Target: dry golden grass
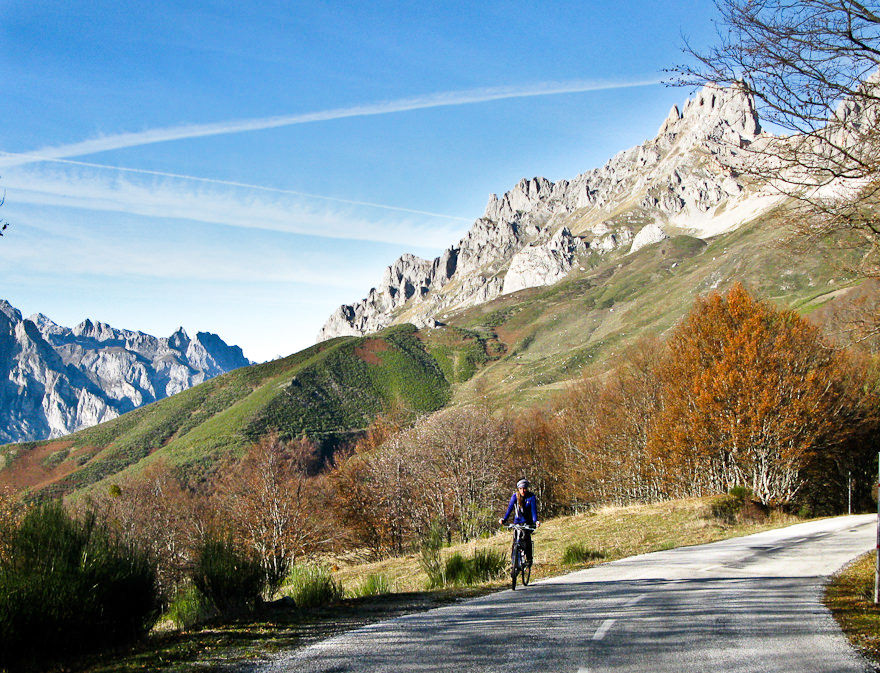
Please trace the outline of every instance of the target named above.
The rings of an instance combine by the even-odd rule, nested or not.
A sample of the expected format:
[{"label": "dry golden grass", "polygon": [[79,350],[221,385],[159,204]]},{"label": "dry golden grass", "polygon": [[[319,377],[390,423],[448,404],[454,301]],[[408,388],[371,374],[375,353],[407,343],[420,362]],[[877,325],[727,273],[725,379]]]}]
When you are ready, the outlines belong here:
[{"label": "dry golden grass", "polygon": [[880,663],[880,608],[873,604],[875,560],[875,553],[871,552],[861,557],[845,568],[833,578],[826,589],[825,604],[829,608],[853,646],[876,663]]},{"label": "dry golden grass", "polygon": [[[535,554],[534,578],[546,577],[638,554],[710,542],[792,524],[798,521],[796,517],[774,512],[767,521],[726,525],[714,518],[711,513],[709,498],[672,501],[657,504],[620,507],[605,507],[583,514],[560,517],[546,521],[533,535]],[[339,568],[335,575],[345,586],[355,586],[370,574],[381,573],[388,577],[395,591],[424,591],[427,584],[427,577],[420,567],[418,556],[414,554],[368,563],[348,563],[337,561]],[[508,552],[511,534],[505,529],[492,537],[453,545],[442,550],[445,558],[457,552],[470,556],[475,549],[491,548]],[[562,559],[567,546],[580,543],[587,548],[604,554],[604,559],[573,565],[564,565]]]}]

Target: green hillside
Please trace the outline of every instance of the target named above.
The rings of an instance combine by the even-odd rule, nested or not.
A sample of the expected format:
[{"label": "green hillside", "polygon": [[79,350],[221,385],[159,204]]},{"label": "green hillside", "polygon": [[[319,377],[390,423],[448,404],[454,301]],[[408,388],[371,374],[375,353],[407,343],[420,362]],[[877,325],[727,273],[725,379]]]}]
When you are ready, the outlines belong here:
[{"label": "green hillside", "polygon": [[411,325],[400,325],[368,337],[343,337],[321,343],[289,357],[237,370],[98,426],[52,441],[0,446],[0,485],[49,493],[63,493],[87,487],[123,471],[134,472],[161,458],[194,480],[207,479],[223,460],[240,455],[244,448],[273,430],[285,438],[310,437],[326,455],[364,429],[380,411],[396,407],[423,414],[451,404],[485,401],[498,408],[525,407],[547,401],[581,375],[588,364],[596,374],[614,365],[615,355],[645,333],[661,334],[673,326],[691,307],[696,296],[741,281],[758,296],[807,313],[845,292],[857,281],[849,272],[856,250],[839,251],[833,260],[780,245],[778,231],[769,217],[706,241],[681,234],[628,255],[595,256],[590,264],[553,286],[523,290],[445,317],[445,327],[418,331]]},{"label": "green hillside", "polygon": [[136,471],[161,458],[195,480],[206,478],[227,457],[240,455],[244,448],[269,432],[277,432],[284,438],[310,437],[327,452],[368,425],[379,412],[394,407],[421,413],[437,410],[449,402],[453,383],[463,381],[488,359],[485,342],[476,335],[458,329],[424,338],[409,324],[363,338],[343,337],[322,343],[283,359],[236,370],[188,390],[133,411],[111,421],[54,441],[13,444],[0,447],[0,485],[51,493],[63,493],[89,486],[123,471]]},{"label": "green hillside", "polygon": [[598,258],[594,267],[575,272],[555,285],[519,291],[445,318],[448,323],[477,332],[488,339],[498,339],[507,349],[507,353],[454,391],[453,404],[488,398],[500,406],[526,406],[546,400],[580,375],[587,364],[597,373],[613,365],[615,355],[646,333],[661,334],[676,324],[691,307],[696,297],[716,289],[723,290],[738,280],[756,295],[806,314],[844,292],[858,281],[850,270],[860,251],[853,249],[837,251],[832,259],[817,252],[799,252],[780,241],[780,232],[770,216],[706,241],[681,234],[631,254]]}]

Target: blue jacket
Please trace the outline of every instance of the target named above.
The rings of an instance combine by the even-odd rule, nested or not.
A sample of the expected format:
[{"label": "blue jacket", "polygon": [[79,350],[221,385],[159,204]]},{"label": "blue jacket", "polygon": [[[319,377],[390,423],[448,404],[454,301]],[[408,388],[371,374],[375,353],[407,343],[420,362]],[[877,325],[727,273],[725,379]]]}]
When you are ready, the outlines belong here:
[{"label": "blue jacket", "polygon": [[[525,524],[530,526],[534,526],[538,523],[537,502],[536,496],[532,492],[527,492],[525,497],[523,511],[516,511],[513,523],[519,524]],[[517,501],[516,492],[514,492],[511,498],[506,512],[503,518],[505,522],[516,509]]]}]

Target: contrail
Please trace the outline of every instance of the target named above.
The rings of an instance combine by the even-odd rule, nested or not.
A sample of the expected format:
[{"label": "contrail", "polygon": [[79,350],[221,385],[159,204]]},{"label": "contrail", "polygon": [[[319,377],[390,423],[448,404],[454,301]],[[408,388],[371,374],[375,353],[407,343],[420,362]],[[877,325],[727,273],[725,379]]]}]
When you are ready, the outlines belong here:
[{"label": "contrail", "polygon": [[[201,124],[190,124],[110,135],[65,145],[43,148],[33,153],[43,160],[73,157],[167,141],[252,131],[345,118],[380,115],[413,110],[480,103],[498,100],[649,86],[660,84],[661,80],[616,83],[603,83],[579,81],[547,82],[525,87],[498,87],[453,91],[363,105],[299,114]],[[0,160],[0,168],[34,162],[38,160],[15,156]]]},{"label": "contrail", "polygon": [[248,183],[151,170],[118,166],[56,158],[52,158],[35,154],[24,154],[4,152],[0,152],[5,157],[25,160],[20,163],[39,162],[47,162],[101,169],[105,169],[128,173],[147,175],[249,189],[296,196],[350,205],[361,206],[460,221],[471,222],[468,218],[384,204],[333,197],[292,190],[264,186]]}]

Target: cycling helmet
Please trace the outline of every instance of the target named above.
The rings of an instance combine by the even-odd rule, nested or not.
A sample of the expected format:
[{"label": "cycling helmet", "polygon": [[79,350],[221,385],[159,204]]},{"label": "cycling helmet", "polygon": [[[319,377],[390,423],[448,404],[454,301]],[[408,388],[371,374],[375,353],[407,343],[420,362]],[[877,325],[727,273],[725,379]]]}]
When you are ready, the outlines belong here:
[{"label": "cycling helmet", "polygon": [[530,482],[526,479],[522,479],[517,482],[516,487],[519,488],[529,488],[530,484]]}]

